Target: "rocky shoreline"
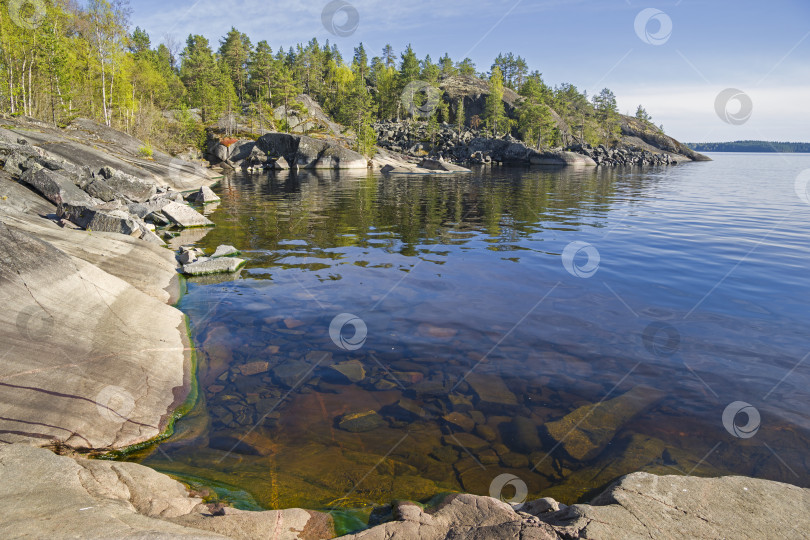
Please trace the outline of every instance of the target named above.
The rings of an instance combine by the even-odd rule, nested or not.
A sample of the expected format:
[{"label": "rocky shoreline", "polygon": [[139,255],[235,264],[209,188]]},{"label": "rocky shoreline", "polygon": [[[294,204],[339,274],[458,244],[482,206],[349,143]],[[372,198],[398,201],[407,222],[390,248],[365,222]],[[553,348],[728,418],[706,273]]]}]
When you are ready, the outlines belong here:
[{"label": "rocky shoreline", "polygon": [[[204,216],[185,203],[189,198],[200,204],[213,201],[209,187],[216,181],[208,168],[157,152],[149,160],[138,155],[143,142],[82,119],[64,130],[40,122],[6,119],[0,129],[0,296],[5,308],[0,317],[0,498],[10,510],[0,524],[3,536],[100,537],[148,536],[152,537],[322,539],[335,537],[334,518],[327,513],[297,509],[249,513],[208,503],[175,480],[142,465],[85,459],[76,452],[103,452],[145,443],[163,434],[192,389],[194,374],[184,315],[171,305],[179,299],[179,273],[199,265],[225,265],[234,270],[241,265],[234,248],[224,247],[210,258],[188,247],[176,254],[165,248],[160,228],[172,224],[177,229],[208,225]],[[425,538],[626,538],[715,537],[760,538],[802,535],[809,527],[810,490],[770,481],[733,477],[714,479],[634,473],[621,479],[587,505],[564,506],[549,498],[514,507],[493,498],[454,493],[429,508],[401,501],[376,511],[376,526],[346,538],[368,539]],[[368,161],[342,148],[302,136],[270,134],[248,144],[230,143],[224,161],[256,167],[284,160],[288,166],[368,169]],[[505,139],[496,143],[503,160],[535,159],[557,164],[619,159],[608,150],[582,148],[583,154],[561,152],[544,155]],[[431,159],[382,151],[371,165],[388,172],[459,172],[444,155]],[[563,423],[547,426],[550,435],[571,428]]]}]

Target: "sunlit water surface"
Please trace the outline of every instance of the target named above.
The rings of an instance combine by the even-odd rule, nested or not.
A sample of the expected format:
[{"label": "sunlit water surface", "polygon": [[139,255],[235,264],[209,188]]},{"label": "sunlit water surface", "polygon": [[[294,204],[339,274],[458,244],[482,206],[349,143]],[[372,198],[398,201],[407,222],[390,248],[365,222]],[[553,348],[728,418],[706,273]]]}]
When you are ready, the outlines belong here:
[{"label": "sunlit water surface", "polygon": [[[529,497],[552,496],[568,503],[586,498],[622,474],[644,469],[662,474],[743,474],[809,486],[810,360],[809,322],[810,206],[797,195],[796,176],[810,165],[810,156],[713,154],[714,161],[665,168],[598,170],[481,169],[464,176],[393,176],[310,173],[231,176],[217,188],[223,202],[206,211],[218,227],[208,232],[192,231],[182,238],[210,251],[220,244],[235,245],[249,262],[239,276],[191,280],[180,307],[189,316],[199,359],[200,402],[168,441],[135,457],[244,507],[363,508],[401,498],[424,500],[447,490],[490,494],[494,478],[510,473],[527,486]],[[357,337],[351,323],[333,340],[329,325],[340,314],[351,314],[362,321]],[[723,423],[723,410],[740,400],[758,411],[759,421],[743,412]],[[643,395],[637,408],[612,398]],[[358,424],[340,424],[352,413],[368,413]],[[554,438],[546,426],[560,419]]]}]

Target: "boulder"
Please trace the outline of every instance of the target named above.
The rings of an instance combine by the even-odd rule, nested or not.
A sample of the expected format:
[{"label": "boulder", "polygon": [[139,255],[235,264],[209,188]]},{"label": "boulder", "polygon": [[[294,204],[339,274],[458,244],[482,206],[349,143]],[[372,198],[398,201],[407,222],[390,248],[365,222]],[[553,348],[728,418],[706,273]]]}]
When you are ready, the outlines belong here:
[{"label": "boulder", "polygon": [[258,148],[274,159],[283,157],[288,164],[301,168],[316,169],[322,168],[329,169],[364,169],[368,167],[368,162],[365,157],[358,153],[343,147],[335,143],[300,135],[295,135],[280,133],[268,133],[259,138],[256,144]]},{"label": "boulder", "polygon": [[277,159],[273,164],[273,168],[277,170],[286,170],[290,168],[289,164],[288,163],[284,157],[282,156]]},{"label": "boulder", "polygon": [[213,226],[214,224],[204,216],[192,208],[187,205],[175,202],[169,202],[160,208],[160,212],[173,223],[177,226],[184,228],[204,227]]},{"label": "boulder", "polygon": [[182,268],[182,273],[191,276],[198,276],[222,273],[233,273],[239,270],[245,264],[244,260],[232,257],[225,257],[223,258],[206,260],[184,265]]},{"label": "boulder", "polygon": [[60,204],[57,210],[58,217],[63,218],[86,230],[98,232],[108,232],[129,235],[141,234],[141,229],[138,224],[129,213],[115,206],[109,205],[98,205],[88,206],[80,205]]},{"label": "boulder", "polygon": [[596,166],[596,162],[591,158],[585,155],[564,151],[554,151],[541,153],[535,152],[529,156],[529,160],[532,165],[563,166]]},{"label": "boulder", "polygon": [[255,141],[251,140],[239,140],[230,146],[228,160],[235,168],[239,166],[250,158],[256,145]]},{"label": "boulder", "polygon": [[205,204],[209,203],[218,202],[222,199],[218,196],[207,186],[202,186],[200,190],[189,195],[187,198],[188,201],[200,204]]},{"label": "boulder", "polygon": [[20,177],[22,182],[32,187],[50,202],[56,205],[64,204],[93,206],[97,201],[78,187],[66,177],[57,172],[36,165],[28,170]]},{"label": "boulder", "polygon": [[301,168],[308,169],[367,169],[368,161],[363,155],[333,143],[301,136],[294,164]]},{"label": "boulder", "polygon": [[231,257],[240,254],[239,250],[232,246],[226,245],[221,245],[216,248],[214,253],[210,258],[214,259],[224,257]]},{"label": "boulder", "polygon": [[100,175],[103,177],[106,184],[110,188],[130,200],[136,202],[145,202],[155,195],[157,191],[156,185],[152,182],[142,180],[131,175],[108,167],[103,167],[100,171]]},{"label": "boulder", "polygon": [[90,195],[105,202],[109,202],[122,199],[121,195],[111,187],[101,178],[98,178],[87,184],[84,190]]}]

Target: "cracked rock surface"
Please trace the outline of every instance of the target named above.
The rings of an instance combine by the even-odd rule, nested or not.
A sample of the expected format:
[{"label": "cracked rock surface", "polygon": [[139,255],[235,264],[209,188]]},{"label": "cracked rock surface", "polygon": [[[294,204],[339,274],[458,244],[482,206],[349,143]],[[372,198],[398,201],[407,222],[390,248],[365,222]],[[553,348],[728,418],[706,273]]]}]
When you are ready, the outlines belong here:
[{"label": "cracked rock surface", "polygon": [[804,538],[810,530],[810,490],[776,482],[742,477],[702,478],[683,476],[657,476],[646,473],[635,473],[622,478],[589,504],[579,504],[555,511],[547,498],[543,504],[526,504],[520,513],[496,499],[471,495],[449,496],[438,508],[425,510],[413,503],[400,503],[394,513],[399,519],[344,538],[348,540],[465,539],[487,540],[504,539],[566,539],[732,539]]},{"label": "cracked rock surface", "polygon": [[0,187],[8,198],[0,204],[0,329],[0,443],[25,442],[39,446],[61,442],[75,448],[120,448],[151,439],[164,429],[170,412],[186,395],[190,367],[186,351],[183,313],[165,303],[176,297],[175,263],[171,251],[122,235],[71,230],[39,217],[54,207],[0,173]]},{"label": "cracked rock surface", "polygon": [[326,514],[296,509],[279,511],[249,512],[227,509],[223,515],[214,515],[201,499],[190,496],[183,485],[165,475],[138,464],[97,461],[58,456],[47,450],[17,444],[0,446],[0,501],[5,511],[0,523],[0,537],[63,538],[166,538],[224,539],[271,538],[277,540],[321,540],[334,536],[331,517]]}]

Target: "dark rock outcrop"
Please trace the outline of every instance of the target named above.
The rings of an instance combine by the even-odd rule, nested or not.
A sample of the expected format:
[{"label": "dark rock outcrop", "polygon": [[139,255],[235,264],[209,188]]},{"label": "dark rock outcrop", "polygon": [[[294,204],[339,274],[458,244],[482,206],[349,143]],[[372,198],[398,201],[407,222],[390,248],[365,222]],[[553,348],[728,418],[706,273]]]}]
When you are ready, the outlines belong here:
[{"label": "dark rock outcrop", "polygon": [[[335,142],[298,135],[283,133],[267,133],[256,141],[244,140],[237,141],[224,150],[225,146],[218,142],[211,144],[208,156],[214,164],[222,162],[233,168],[277,168],[284,169],[286,164],[290,168],[313,169],[366,169],[369,161],[362,155]],[[279,167],[274,165],[279,161]]]}]

